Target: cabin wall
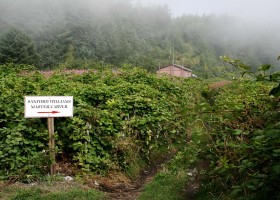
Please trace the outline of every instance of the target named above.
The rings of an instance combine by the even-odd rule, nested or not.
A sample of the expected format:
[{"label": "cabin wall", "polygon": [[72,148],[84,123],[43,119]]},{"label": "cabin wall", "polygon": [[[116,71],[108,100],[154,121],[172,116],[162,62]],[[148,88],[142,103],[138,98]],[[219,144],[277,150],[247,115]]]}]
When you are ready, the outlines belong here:
[{"label": "cabin wall", "polygon": [[181,68],[179,68],[175,66],[167,66],[167,67],[160,69],[157,71],[157,74],[168,74],[179,77],[183,77],[187,78],[192,76],[192,72],[191,71],[187,71]]}]

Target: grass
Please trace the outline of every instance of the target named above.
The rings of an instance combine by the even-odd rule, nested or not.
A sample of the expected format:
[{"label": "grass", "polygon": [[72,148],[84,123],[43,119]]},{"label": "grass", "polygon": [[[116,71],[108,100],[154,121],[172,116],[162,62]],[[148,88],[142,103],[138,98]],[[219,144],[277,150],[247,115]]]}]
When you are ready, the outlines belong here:
[{"label": "grass", "polygon": [[15,195],[11,197],[11,200],[78,200],[76,199],[83,200],[101,200],[105,199],[104,195],[99,192],[95,190],[89,189],[91,190],[73,189],[68,191],[64,191],[46,192],[42,190],[37,188],[37,189],[20,190]]},{"label": "grass", "polygon": [[101,192],[94,189],[83,187],[81,185],[74,183],[59,182],[59,183],[48,184],[48,183],[31,186],[28,184],[16,184],[3,188],[0,193],[0,199],[3,200],[103,200],[108,199],[105,194]]},{"label": "grass", "polygon": [[181,195],[185,185],[186,181],[186,179],[180,177],[176,177],[176,176],[172,174],[168,174],[164,172],[160,172],[162,173],[158,173],[154,178],[153,181],[147,184],[144,190],[138,199],[139,200],[184,200],[185,198]]}]

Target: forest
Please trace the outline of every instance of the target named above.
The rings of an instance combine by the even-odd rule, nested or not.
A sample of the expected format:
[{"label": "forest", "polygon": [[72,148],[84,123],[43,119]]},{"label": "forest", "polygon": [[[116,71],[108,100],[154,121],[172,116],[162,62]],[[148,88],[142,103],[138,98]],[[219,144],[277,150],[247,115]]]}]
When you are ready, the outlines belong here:
[{"label": "forest", "polygon": [[[251,66],[256,72],[256,66],[271,63],[276,71],[278,67],[276,61],[279,51],[277,44],[280,40],[276,24],[261,24],[264,22],[254,23],[229,16],[205,15],[201,16],[195,15],[186,15],[175,17],[171,14],[167,6],[145,6],[131,3],[131,1],[114,1],[108,0],[100,2],[83,0],[77,6],[74,0],[66,1],[43,0],[11,1],[1,0],[0,5],[0,63],[5,63],[11,61],[15,63],[21,63],[34,65],[39,69],[47,70],[59,68],[97,68],[101,66],[105,68],[118,68],[126,65],[142,67],[152,72],[163,66],[173,62],[172,58],[174,54],[174,62],[191,69],[200,77],[206,78],[217,77],[232,77],[234,69],[222,62],[220,56],[226,55],[234,59],[239,59]],[[28,9],[23,5],[29,4]]]},{"label": "forest", "polygon": [[[173,16],[167,6],[143,6],[128,0],[117,1],[105,0],[101,2],[82,0],[77,5],[75,0],[37,0],[15,1],[1,0],[0,6],[0,200],[71,199],[155,200],[205,200],[249,200],[280,199],[279,187],[280,173],[280,101],[279,38],[275,24],[252,24],[248,21],[240,21],[233,16],[203,15],[193,15]],[[55,158],[51,157],[53,149],[49,148],[48,124],[46,118],[25,118],[24,101],[25,96],[73,96],[73,117],[55,117]],[[184,78],[154,74],[158,68],[172,63],[176,63],[193,70],[198,78]],[[55,166],[56,175],[50,176],[50,166]]]}]

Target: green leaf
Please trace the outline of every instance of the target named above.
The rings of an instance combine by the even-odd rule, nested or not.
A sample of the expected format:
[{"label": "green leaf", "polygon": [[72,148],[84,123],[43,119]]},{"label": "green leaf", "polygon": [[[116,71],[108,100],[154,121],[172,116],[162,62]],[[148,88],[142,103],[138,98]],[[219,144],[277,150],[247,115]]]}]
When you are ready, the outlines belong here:
[{"label": "green leaf", "polygon": [[260,74],[256,76],[256,80],[259,81],[264,81],[265,79],[266,78],[262,75]]},{"label": "green leaf", "polygon": [[241,74],[242,77],[244,77],[244,76],[247,72],[248,71],[243,71]]},{"label": "green leaf", "polygon": [[233,135],[239,135],[244,131],[237,129],[236,129],[234,133],[233,131]]},{"label": "green leaf", "polygon": [[275,82],[279,81],[280,76],[280,72],[276,72],[270,75],[270,81],[275,81]]},{"label": "green leaf", "polygon": [[230,195],[233,197],[235,197],[239,195],[243,190],[240,186],[233,186],[233,190]]},{"label": "green leaf", "polygon": [[267,64],[263,65],[257,70],[261,71],[265,71],[271,68],[271,65]]},{"label": "green leaf", "polygon": [[279,97],[280,95],[280,83],[278,86],[274,88],[270,91],[269,95],[274,95],[272,96]]},{"label": "green leaf", "polygon": [[272,167],[274,173],[279,174],[280,174],[280,165],[276,165]]}]

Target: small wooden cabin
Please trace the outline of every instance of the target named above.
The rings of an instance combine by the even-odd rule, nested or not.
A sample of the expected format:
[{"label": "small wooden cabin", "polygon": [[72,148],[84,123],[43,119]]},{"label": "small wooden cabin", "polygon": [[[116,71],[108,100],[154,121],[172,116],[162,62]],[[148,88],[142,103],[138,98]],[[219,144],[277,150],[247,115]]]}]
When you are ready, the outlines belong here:
[{"label": "small wooden cabin", "polygon": [[159,74],[168,74],[179,77],[183,77],[187,78],[192,77],[192,70],[191,70],[180,65],[174,64],[170,64],[172,65],[169,65],[159,69],[156,73]]}]

